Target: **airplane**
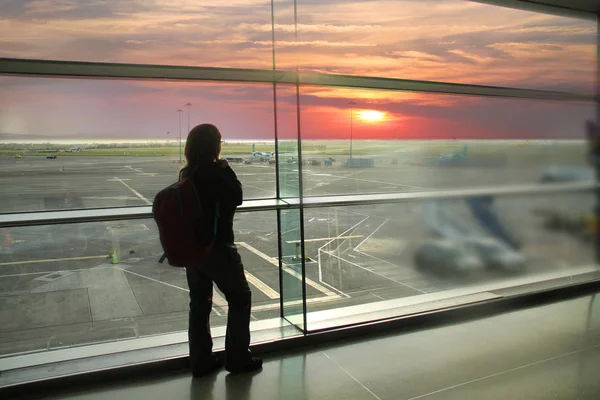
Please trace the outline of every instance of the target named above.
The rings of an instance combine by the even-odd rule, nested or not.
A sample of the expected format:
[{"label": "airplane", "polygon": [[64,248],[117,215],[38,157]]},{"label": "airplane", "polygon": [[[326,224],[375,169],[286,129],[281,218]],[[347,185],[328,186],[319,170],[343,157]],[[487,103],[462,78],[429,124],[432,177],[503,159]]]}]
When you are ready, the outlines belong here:
[{"label": "airplane", "polygon": [[270,158],[273,156],[273,152],[260,152],[256,151],[251,154],[255,157],[263,157]]},{"label": "airplane", "polygon": [[591,181],[595,180],[595,173],[591,168],[587,168],[564,166],[550,166],[541,172],[539,179],[542,183],[561,182],[586,181]]},{"label": "airplane", "polygon": [[438,160],[439,164],[445,165],[452,164],[459,164],[464,161],[467,157],[468,145],[464,144],[461,150],[457,152],[445,153],[441,154]]},{"label": "airplane", "polygon": [[265,159],[260,161],[266,161],[270,158],[274,156],[274,152],[262,152],[256,151],[256,144],[253,144],[252,147],[252,155],[255,157],[260,157]]},{"label": "airplane", "polygon": [[502,220],[493,206],[493,199],[489,196],[467,198],[466,208],[461,210],[456,202],[435,200],[425,202],[421,205],[424,222],[429,229],[437,238],[427,240],[418,247],[415,253],[415,262],[418,269],[435,271],[440,273],[468,275],[484,269],[497,270],[504,272],[521,272],[525,267],[526,259],[518,250],[521,246],[521,242]]}]

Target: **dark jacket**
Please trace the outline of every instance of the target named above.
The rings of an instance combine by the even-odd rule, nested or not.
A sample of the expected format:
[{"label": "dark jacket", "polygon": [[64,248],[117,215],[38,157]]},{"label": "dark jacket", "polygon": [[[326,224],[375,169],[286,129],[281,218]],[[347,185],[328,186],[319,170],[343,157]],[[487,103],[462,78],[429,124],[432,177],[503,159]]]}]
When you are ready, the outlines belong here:
[{"label": "dark jacket", "polygon": [[216,204],[219,203],[219,210],[218,225],[216,239],[217,244],[234,244],[233,220],[237,207],[243,202],[243,195],[242,186],[235,173],[230,167],[223,167],[215,162],[199,167],[193,178],[199,192],[201,204],[206,215],[208,221],[214,221],[215,215]]}]

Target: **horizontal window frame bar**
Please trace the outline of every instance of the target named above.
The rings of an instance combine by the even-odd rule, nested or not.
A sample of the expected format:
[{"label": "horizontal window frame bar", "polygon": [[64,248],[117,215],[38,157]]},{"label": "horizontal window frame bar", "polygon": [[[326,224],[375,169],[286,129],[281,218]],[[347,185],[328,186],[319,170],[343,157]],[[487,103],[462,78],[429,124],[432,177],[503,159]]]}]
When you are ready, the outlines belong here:
[{"label": "horizontal window frame bar", "polygon": [[[152,206],[129,206],[127,207],[97,208],[67,210],[45,211],[34,211],[18,213],[10,213],[0,214],[0,228],[64,224],[117,221],[144,219],[153,219]],[[281,200],[273,199],[262,199],[258,200],[245,200],[242,205],[238,208],[238,212],[245,212],[274,211],[278,209],[288,207],[287,203]]]},{"label": "horizontal window frame bar", "polygon": [[[307,208],[340,207],[400,203],[428,200],[449,200],[480,196],[517,196],[551,194],[562,194],[584,192],[591,192],[600,188],[596,182],[589,182],[517,185],[428,191],[327,196],[318,196],[298,198],[247,200],[238,208],[238,212],[253,212],[283,210],[302,207]],[[95,209],[91,209],[12,213],[0,214],[0,228],[95,222],[120,221],[153,218],[152,206],[135,206]]]},{"label": "horizontal window frame bar", "polygon": [[532,12],[579,19],[595,21],[596,19],[596,15],[593,11],[586,9],[574,7],[553,5],[545,3],[544,0],[470,0],[475,2],[512,9],[517,9]]},{"label": "horizontal window frame bar", "polygon": [[291,71],[248,69],[141,64],[109,63],[6,58],[0,58],[0,75],[72,78],[148,80],[187,81],[208,81],[280,84],[338,87],[379,90],[419,92],[477,96],[582,102],[594,102],[598,97],[590,94],[543,90],[429,81],[316,73],[298,73]]},{"label": "horizontal window frame bar", "polygon": [[[451,200],[482,196],[504,197],[549,194],[563,194],[583,192],[591,192],[600,188],[595,182],[579,182],[577,183],[555,184],[537,184],[496,186],[473,188],[393,193],[354,195],[340,195],[333,198],[323,197],[307,197],[303,198],[304,208],[316,208],[361,205],[391,204],[415,201],[440,200]],[[296,204],[291,201],[287,201],[292,205]]]}]

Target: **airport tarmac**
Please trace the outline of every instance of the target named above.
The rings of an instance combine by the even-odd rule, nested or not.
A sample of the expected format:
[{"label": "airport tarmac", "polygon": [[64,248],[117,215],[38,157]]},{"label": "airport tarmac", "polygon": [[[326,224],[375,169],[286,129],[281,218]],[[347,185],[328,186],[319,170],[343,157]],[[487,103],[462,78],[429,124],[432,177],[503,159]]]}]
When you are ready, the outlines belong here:
[{"label": "airport tarmac", "polygon": [[[82,344],[187,330],[188,294],[184,271],[157,262],[161,254],[156,226],[152,219],[114,222],[0,229],[0,321],[0,355],[45,350]],[[304,210],[308,312],[469,287],[515,278],[497,271],[484,271],[468,279],[451,276],[439,276],[416,269],[414,261],[415,248],[432,235],[423,222],[421,204],[415,202],[389,205],[320,208]],[[82,157],[72,156],[51,160],[35,157],[19,159],[0,157],[0,212],[148,205],[156,192],[174,181],[179,164],[168,158]],[[529,167],[445,168],[416,165],[408,159],[393,165],[391,157],[379,157],[373,169],[347,169],[337,162],[332,166],[303,166],[304,186],[307,195],[413,191],[535,182],[544,166],[534,162]],[[546,207],[575,212],[592,210],[593,197],[583,194],[565,194],[548,197],[498,198],[497,204],[508,224],[523,241],[528,266],[520,275],[532,277],[554,271],[568,274],[570,270],[594,262],[591,244],[566,233],[547,231],[533,209]],[[278,317],[280,300],[276,212],[237,213],[235,223],[236,242],[245,265],[253,297],[253,321]],[[275,167],[266,163],[232,165],[244,187],[245,199],[275,196]],[[302,283],[298,263],[288,256],[282,272],[286,284],[298,289]],[[222,295],[216,290],[213,302],[212,326],[222,326],[226,323],[227,307]],[[466,219],[470,218],[462,201],[456,200],[451,205]],[[108,257],[112,250],[117,250],[118,260]]]}]

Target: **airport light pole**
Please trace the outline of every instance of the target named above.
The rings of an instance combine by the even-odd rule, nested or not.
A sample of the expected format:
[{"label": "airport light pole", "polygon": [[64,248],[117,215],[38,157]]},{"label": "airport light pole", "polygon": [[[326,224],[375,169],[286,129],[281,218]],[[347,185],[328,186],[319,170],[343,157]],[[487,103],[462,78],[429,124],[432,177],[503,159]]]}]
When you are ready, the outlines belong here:
[{"label": "airport light pole", "polygon": [[177,109],[178,114],[179,118],[179,163],[182,163],[182,150],[181,131],[181,112],[184,110],[180,109]]},{"label": "airport light pole", "polygon": [[190,107],[193,105],[189,102],[185,104],[188,110],[188,129],[187,131],[189,135],[190,129]]},{"label": "airport light pole", "polygon": [[351,100],[348,104],[351,105],[350,112],[350,157],[349,155],[350,161],[352,158],[352,150],[353,130],[353,106],[357,104]]}]

